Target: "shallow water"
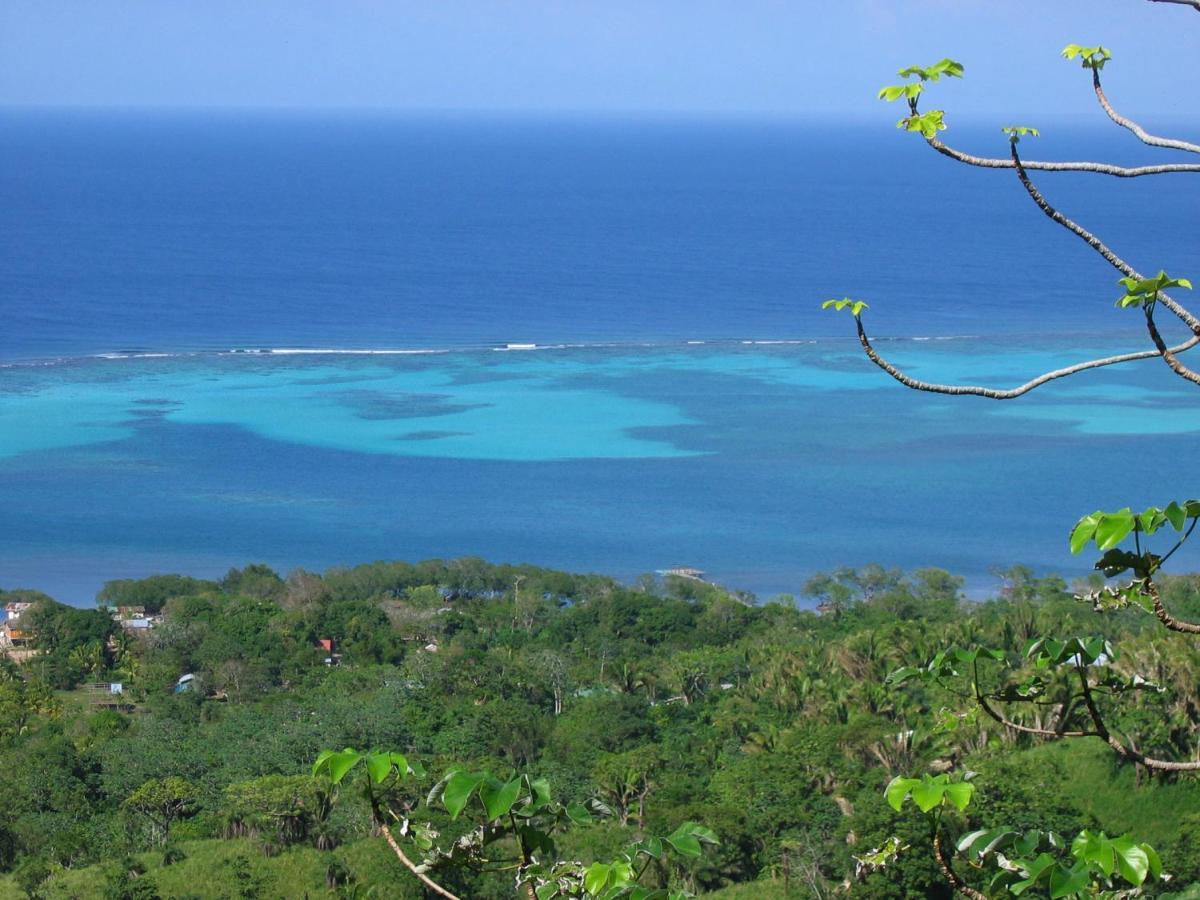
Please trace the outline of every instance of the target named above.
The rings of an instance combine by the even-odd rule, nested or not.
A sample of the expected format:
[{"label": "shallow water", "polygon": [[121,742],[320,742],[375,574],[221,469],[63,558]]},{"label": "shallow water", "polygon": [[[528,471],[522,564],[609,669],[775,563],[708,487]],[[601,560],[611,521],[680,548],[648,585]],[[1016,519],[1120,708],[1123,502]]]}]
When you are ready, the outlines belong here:
[{"label": "shallow water", "polygon": [[[992,584],[991,570],[1019,561],[1079,574],[1086,567],[1066,554],[1065,532],[1077,516],[1098,506],[1163,502],[1180,489],[1177,471],[1131,463],[1149,454],[1190,459],[1200,414],[1185,385],[1159,365],[1141,364],[1043,388],[1018,404],[917,394],[887,379],[844,340],[778,346],[726,344],[385,356],[278,354],[105,359],[7,369],[0,390],[1,585],[36,585],[82,603],[107,579],[172,569],[213,576],[246,561],[315,568],[374,559],[472,554],[629,576],[678,564],[697,565],[719,581],[765,593],[795,592],[810,572],[843,564],[942,565],[968,577],[976,590]],[[987,378],[1005,385],[1104,346],[887,341],[882,349],[921,377]]]}]

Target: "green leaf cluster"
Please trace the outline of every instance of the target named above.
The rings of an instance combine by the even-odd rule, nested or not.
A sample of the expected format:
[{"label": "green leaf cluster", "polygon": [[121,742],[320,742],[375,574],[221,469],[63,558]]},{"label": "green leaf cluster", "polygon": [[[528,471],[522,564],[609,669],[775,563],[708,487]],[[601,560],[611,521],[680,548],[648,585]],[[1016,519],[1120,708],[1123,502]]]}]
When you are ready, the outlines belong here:
[{"label": "green leaf cluster", "polygon": [[822,304],[822,310],[832,308],[839,311],[848,309],[853,317],[858,318],[864,310],[869,309],[869,305],[865,302],[860,300],[855,300],[848,298],[826,300]]},{"label": "green leaf cluster", "polygon": [[942,76],[962,78],[965,69],[962,64],[949,58],[943,58],[942,60],[928,67],[912,66],[899,70],[898,74],[903,78],[917,77],[922,82],[929,81],[938,82]]},{"label": "green leaf cluster", "polygon": [[886,86],[879,91],[877,98],[890,102],[903,98],[913,102],[919,97],[923,90],[923,84],[920,82],[912,82],[906,84]]},{"label": "green leaf cluster", "polygon": [[1039,137],[1040,133],[1037,128],[1026,126],[1006,126],[1001,129],[1004,134],[1008,135],[1010,142],[1014,145],[1018,144],[1021,138],[1026,136]]},{"label": "green leaf cluster", "polygon": [[979,647],[967,649],[952,647],[937,652],[923,666],[904,666],[891,671],[884,683],[891,686],[897,686],[913,679],[932,681],[959,676],[956,665],[972,666],[981,658],[1003,661],[1005,657],[1004,651]]},{"label": "green leaf cluster", "polygon": [[1070,60],[1078,58],[1083,68],[1100,70],[1104,68],[1105,63],[1111,59],[1112,55],[1108,48],[1101,46],[1093,46],[1087,47],[1074,43],[1067,45],[1060,53],[1065,59]]},{"label": "green leaf cluster", "polygon": [[1166,272],[1161,270],[1155,277],[1147,279],[1138,279],[1127,277],[1120,279],[1118,283],[1125,287],[1125,292],[1116,302],[1116,306],[1120,308],[1142,307],[1153,304],[1158,298],[1162,290],[1179,287],[1190,290],[1192,286],[1190,280],[1184,278],[1176,279],[1169,277]]},{"label": "green leaf cluster", "polygon": [[905,79],[918,79],[903,84],[886,86],[879,90],[877,97],[890,103],[904,98],[915,111],[916,102],[924,90],[925,83],[939,81],[943,76],[962,78],[964,70],[962,64],[948,58],[946,58],[928,67],[912,66],[899,70],[898,75]]},{"label": "green leaf cluster", "polygon": [[[716,845],[720,842],[711,830],[695,823],[686,822],[665,838],[650,837],[634,846],[618,860],[611,862],[596,861],[585,868],[583,882],[586,893],[601,900],[615,900],[622,897],[631,900],[682,900],[686,895],[683,891],[647,888],[637,882],[648,861],[664,861],[669,849],[686,858],[696,858],[702,855],[702,845]],[[537,893],[539,900],[565,895],[551,892],[543,893],[540,889]]]},{"label": "green leaf cluster", "polygon": [[[477,772],[453,768],[429,793],[430,802],[438,798],[452,819],[457,819],[469,805],[472,799],[476,799],[488,822],[492,822],[510,814],[527,819],[544,810],[551,804],[550,785],[546,779],[520,775],[502,780],[485,771]],[[564,809],[571,820],[579,824],[591,823],[592,816],[582,805],[574,804]]]},{"label": "green leaf cluster", "polygon": [[[469,869],[495,862],[494,844],[506,838],[514,840],[519,851],[514,862],[518,884],[528,884],[540,900],[584,896],[614,900],[619,897],[646,900],[682,900],[687,894],[677,890],[646,888],[638,882],[649,861],[663,861],[669,852],[686,859],[702,856],[703,846],[719,844],[715,832],[694,822],[686,822],[664,837],[646,837],[613,861],[597,861],[588,865],[561,858],[552,833],[572,827],[592,825],[598,816],[612,816],[611,810],[600,801],[555,803],[548,779],[521,774],[499,779],[487,771],[453,767],[429,791],[424,801],[428,811],[440,804],[452,823],[474,811],[472,829],[445,848],[436,845],[440,833],[428,822],[411,820],[416,804],[406,803],[403,816],[393,811],[401,836],[410,840],[423,855],[426,871],[445,866]],[[389,804],[388,798],[371,791],[373,786],[412,775],[424,776],[424,769],[395,752],[364,753],[348,748],[341,751],[323,751],[313,766],[313,775],[326,776],[333,785],[341,783],[361,763],[365,771],[367,792],[378,817]]]},{"label": "green leaf cluster", "polygon": [[1001,887],[1018,896],[1034,892],[1044,893],[1054,900],[1102,895],[1111,897],[1122,881],[1136,890],[1149,880],[1157,881],[1163,877],[1162,865],[1157,852],[1147,843],[1136,843],[1129,835],[1111,839],[1103,832],[1082,831],[1073,839],[1068,853],[1061,837],[1053,833],[1028,832],[1022,835],[1009,828],[967,834],[959,843],[960,850],[980,861],[990,853],[1006,852],[999,871],[992,881],[992,887]]},{"label": "green leaf cluster", "polygon": [[908,778],[897,776],[885,787],[885,798],[891,807],[897,811],[901,809],[905,801],[910,799],[924,813],[928,813],[944,804],[949,804],[961,812],[967,808],[975,791],[975,786],[968,781],[962,780],[953,780],[949,774],[936,775],[925,774],[920,778]]},{"label": "green leaf cluster", "polygon": [[1026,650],[1025,656],[1033,661],[1036,666],[1042,669],[1064,665],[1092,665],[1098,662],[1114,661],[1117,657],[1117,652],[1110,642],[1102,637],[1075,637],[1063,640],[1045,637],[1032,640]]},{"label": "green leaf cluster", "polygon": [[1078,554],[1090,543],[1094,542],[1098,550],[1103,552],[1116,547],[1136,530],[1151,536],[1168,523],[1176,532],[1183,532],[1188,521],[1200,517],[1200,500],[1190,499],[1182,502],[1173,501],[1165,507],[1149,507],[1141,513],[1135,515],[1129,507],[1113,512],[1097,511],[1081,518],[1072,529],[1070,535],[1070,546],[1072,554]]},{"label": "green leaf cluster", "polygon": [[912,132],[918,132],[928,140],[935,138],[939,132],[946,130],[947,126],[944,120],[944,110],[933,110],[922,114],[916,114],[903,118],[897,122],[897,128]]},{"label": "green leaf cluster", "polygon": [[326,750],[320,753],[312,767],[312,775],[317,776],[327,776],[333,785],[340,784],[354,768],[362,763],[371,782],[375,784],[380,784],[392,777],[401,780],[410,776],[423,777],[424,770],[419,763],[411,763],[400,753],[383,751],[359,752],[349,747],[341,751]]},{"label": "green leaf cluster", "polygon": [[[1055,832],[1023,831],[1007,826],[975,828],[958,839],[954,847],[973,867],[980,868],[989,862],[998,867],[990,886],[1018,896],[1036,892],[1054,898],[1073,898],[1097,895],[1110,896],[1120,880],[1137,890],[1149,879],[1157,882],[1163,875],[1160,857],[1148,843],[1136,843],[1129,835],[1110,839],[1104,832],[1080,831],[1068,848],[1063,838]],[[946,804],[965,811],[974,793],[974,784],[952,781],[948,775],[924,776],[920,778],[896,778],[885,788],[886,801],[898,812],[910,797],[923,813],[932,814]],[[893,836],[881,850],[858,862],[870,870],[892,863],[900,849],[900,841]]]}]

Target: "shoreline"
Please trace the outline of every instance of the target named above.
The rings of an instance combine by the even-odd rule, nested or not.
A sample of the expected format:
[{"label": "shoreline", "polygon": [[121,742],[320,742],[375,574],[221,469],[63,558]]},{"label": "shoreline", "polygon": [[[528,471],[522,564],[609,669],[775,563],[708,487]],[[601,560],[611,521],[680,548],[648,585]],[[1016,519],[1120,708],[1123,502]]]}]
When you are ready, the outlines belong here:
[{"label": "shoreline", "polygon": [[[166,575],[176,575],[203,580],[219,580],[231,570],[257,564],[266,565],[285,578],[291,571],[304,570],[323,576],[329,571],[383,563],[415,565],[431,561],[383,560],[308,566],[299,563],[278,565],[258,559],[244,558],[174,566],[160,565],[107,566],[108,571],[95,573],[98,581],[88,576],[72,578],[74,588],[50,584],[54,579],[42,579],[43,585],[8,583],[0,577],[0,592],[28,591],[42,593],[63,604],[82,609],[95,608],[95,595],[110,581],[137,580]],[[762,606],[781,596],[792,595],[797,609],[815,610],[819,600],[807,601],[799,592],[804,583],[815,574],[832,572],[843,567],[832,562],[827,568],[798,573],[791,590],[778,590],[760,584],[758,590],[752,583],[756,578],[734,571],[709,571],[699,584],[718,588],[731,594],[748,593],[755,595],[757,605]],[[644,572],[616,571],[598,567],[545,564],[527,560],[518,562],[496,561],[483,556],[455,554],[437,558],[446,560],[480,558],[489,565],[528,566],[549,571],[595,575],[612,579],[632,589],[643,575],[664,575],[666,570],[647,568]],[[964,578],[961,593],[965,602],[978,603],[997,597],[1002,579],[998,573],[964,575],[950,568],[943,569],[952,576]],[[1034,575],[1040,578],[1058,576],[1070,583],[1073,579],[1083,577],[1086,572],[1064,574],[1055,568],[1030,566]],[[909,566],[884,566],[888,569],[898,569],[906,578],[925,568],[943,568],[934,564],[915,563]],[[862,568],[872,563],[860,563],[849,568]]]}]

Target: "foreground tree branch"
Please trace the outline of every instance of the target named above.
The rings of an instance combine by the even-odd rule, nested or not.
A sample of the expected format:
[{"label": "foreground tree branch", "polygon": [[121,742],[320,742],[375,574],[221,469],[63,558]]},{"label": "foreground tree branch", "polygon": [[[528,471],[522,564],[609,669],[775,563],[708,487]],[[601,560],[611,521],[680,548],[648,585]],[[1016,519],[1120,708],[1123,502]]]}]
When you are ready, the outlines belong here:
[{"label": "foreground tree branch", "polygon": [[1200,624],[1193,623],[1177,619],[1170,614],[1166,609],[1161,598],[1161,594],[1154,581],[1147,579],[1147,590],[1150,595],[1155,615],[1164,626],[1170,630],[1188,634],[1200,634]]},{"label": "foreground tree branch", "polygon": [[[426,873],[425,868],[414,863],[404,852],[400,845],[392,834],[381,805],[373,797],[372,802],[374,816],[382,834],[392,851],[406,868],[431,891],[447,900],[459,900],[461,899],[431,879]],[[395,814],[388,810],[392,818],[398,820]]]},{"label": "foreground tree branch", "polygon": [[[1093,730],[1053,730],[1026,726],[1013,721],[995,709],[979,687],[977,667],[974,675],[973,684],[976,702],[985,714],[1001,725],[1019,732],[1050,739],[1093,737],[1101,738],[1121,757],[1149,768],[1161,771],[1200,771],[1200,761],[1177,762],[1149,757],[1119,739],[1110,732],[1095,701],[1092,686],[1088,679],[1088,666],[1079,660],[1075,666],[1081,685],[1081,693],[1075,696],[1083,699],[1087,712],[1093,723]],[[1200,626],[1179,622],[1177,630],[1200,633]],[[1161,608],[1157,590],[1152,581],[1147,580],[1155,600],[1156,608]]]},{"label": "foreground tree branch", "polygon": [[1153,318],[1153,304],[1147,304],[1145,308],[1145,319],[1149,335],[1156,348],[1157,352],[1172,371],[1181,377],[1195,384],[1200,385],[1200,374],[1190,369],[1179,360],[1172,348],[1168,348],[1158,330]]},{"label": "foreground tree branch", "polygon": [[380,826],[382,833],[393,852],[405,867],[427,887],[436,894],[448,900],[461,900],[457,896],[442,887],[427,876],[423,870],[409,859],[392,834],[388,826],[385,824]]},{"label": "foreground tree branch", "polygon": [[[1052,220],[1077,236],[1091,247],[1115,268],[1125,276],[1141,280],[1146,278],[1096,236],[1066,216],[1051,205],[1032,182],[1019,155],[1016,143],[1011,144],[1012,159],[1019,179],[1034,203]],[[1160,293],[1157,298],[1164,306],[1180,319],[1192,330],[1193,334],[1200,335],[1200,321],[1188,310],[1165,293]]]},{"label": "foreground tree branch", "polygon": [[976,700],[982,710],[991,718],[998,723],[1006,727],[1019,732],[1049,738],[1102,737],[1098,731],[1086,731],[1080,730],[1074,731],[1042,729],[1023,725],[1015,722],[1004,716],[995,709],[981,693],[977,693]]},{"label": "foreground tree branch", "polygon": [[1200,0],[1149,0],[1149,2],[1155,2],[1189,6],[1200,12]]},{"label": "foreground tree branch", "polygon": [[1149,757],[1118,739],[1108,729],[1096,704],[1088,678],[1086,666],[1078,665],[1078,669],[1084,702],[1098,734],[1118,755],[1127,760],[1157,771],[1200,771],[1200,760],[1180,762]]},{"label": "foreground tree branch", "polygon": [[[972,681],[975,702],[987,716],[1005,727],[1021,733],[1053,740],[1068,738],[1100,738],[1123,759],[1159,771],[1200,771],[1200,760],[1180,762],[1155,758],[1141,753],[1132,742],[1120,739],[1109,729],[1095,699],[1094,688],[1089,679],[1089,667],[1092,661],[1076,656],[1073,666],[1079,678],[1081,692],[1073,695],[1062,703],[1063,714],[1059,721],[1060,729],[1032,727],[1015,722],[994,707],[980,686],[977,664]],[[1074,701],[1079,698],[1083,700],[1087,715],[1092,724],[1092,729],[1067,730],[1061,727],[1075,706]],[[1173,620],[1172,629],[1189,633],[1200,633],[1200,626]],[[1152,581],[1146,579],[1157,610],[1162,608]],[[1168,615],[1163,609],[1159,619]]]},{"label": "foreground tree branch", "polygon": [[[1176,173],[1200,173],[1200,164],[1167,164],[1132,167],[1126,167],[1091,161],[1027,161],[1023,163],[1025,169],[1060,172],[1082,172],[1107,175],[1115,177],[1128,178]],[[1016,167],[1012,159],[981,157],[965,153],[946,144],[936,137],[927,137],[926,141],[933,149],[946,156],[964,164],[985,168],[1010,169]]]},{"label": "foreground tree branch", "polygon": [[[996,400],[1007,400],[1019,397],[1048,382],[1084,371],[1133,361],[1153,358],[1162,355],[1159,349],[1133,352],[1094,359],[1045,373],[1012,389],[1000,389],[981,386],[943,384],[919,380],[908,375],[880,355],[871,343],[860,318],[856,318],[856,325],[859,341],[869,359],[894,379],[909,388],[926,392],[956,395],[974,395]],[[1194,336],[1179,345],[1165,349],[1173,356],[1183,353],[1200,343],[1200,336]]]},{"label": "foreground tree branch", "polygon": [[989,900],[986,895],[966,884],[954,870],[946,856],[942,847],[940,831],[935,829],[933,840],[934,855],[943,874],[949,884],[955,891],[972,900]]},{"label": "foreground tree branch", "polygon": [[1109,102],[1101,85],[1099,68],[1093,67],[1092,71],[1094,91],[1103,110],[1115,124],[1132,132],[1144,143],[1151,146],[1194,153],[1200,153],[1200,145],[1181,140],[1165,138],[1149,134],[1137,123],[1119,114]]}]

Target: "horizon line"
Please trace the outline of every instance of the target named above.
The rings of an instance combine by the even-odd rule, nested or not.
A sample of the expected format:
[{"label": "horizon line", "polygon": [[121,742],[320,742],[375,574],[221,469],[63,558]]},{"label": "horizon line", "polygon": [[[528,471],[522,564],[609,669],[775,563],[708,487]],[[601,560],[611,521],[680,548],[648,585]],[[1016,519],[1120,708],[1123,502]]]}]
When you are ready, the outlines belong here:
[{"label": "horizon line", "polygon": [[[149,114],[239,114],[368,116],[452,118],[457,117],[482,118],[602,119],[721,120],[862,123],[884,123],[891,127],[894,116],[880,114],[880,107],[833,113],[812,110],[774,109],[599,107],[412,107],[377,105],[319,106],[248,104],[219,105],[201,104],[56,104],[0,102],[0,114],[40,113]],[[1085,120],[1111,125],[1105,119],[1097,119],[1093,110],[1075,110],[1064,113],[1028,113],[1027,118],[1041,118],[1077,124]],[[1000,124],[1009,120],[998,113],[960,111],[954,114],[954,120],[968,124]],[[1156,119],[1190,121],[1189,116],[1164,114]]]}]

